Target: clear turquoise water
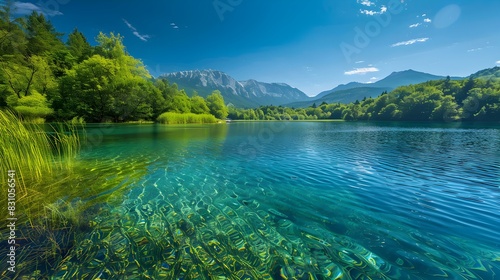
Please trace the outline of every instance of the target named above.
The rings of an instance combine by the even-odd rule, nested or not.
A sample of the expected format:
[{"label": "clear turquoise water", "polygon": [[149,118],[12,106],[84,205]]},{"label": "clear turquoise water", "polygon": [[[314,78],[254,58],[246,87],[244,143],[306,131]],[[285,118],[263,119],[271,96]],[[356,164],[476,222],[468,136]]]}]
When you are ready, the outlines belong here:
[{"label": "clear turquoise water", "polygon": [[299,122],[295,123],[258,122],[200,126],[125,125],[117,126],[90,126],[87,131],[91,143],[82,152],[82,160],[144,162],[148,173],[112,206],[102,208],[95,220],[97,226],[79,241],[72,254],[54,275],[61,278],[86,277],[107,279],[118,278],[212,279],[223,276],[233,279],[337,279],[500,279],[500,126],[448,125],[384,123]]}]

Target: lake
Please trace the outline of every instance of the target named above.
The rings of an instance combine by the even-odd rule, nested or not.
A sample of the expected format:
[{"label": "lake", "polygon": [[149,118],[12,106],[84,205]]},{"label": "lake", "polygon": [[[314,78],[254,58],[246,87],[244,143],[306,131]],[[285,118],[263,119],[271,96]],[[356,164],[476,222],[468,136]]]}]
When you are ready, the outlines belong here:
[{"label": "lake", "polygon": [[[81,160],[112,165],[116,162],[125,162],[124,171],[115,172],[123,182],[134,176],[134,181],[100,208],[93,220],[93,228],[83,236],[55,275],[67,279],[99,278],[106,279],[126,274],[129,278],[206,279],[310,279],[495,279],[500,273],[500,125],[400,123],[300,122],[234,122],[229,124],[180,126],[148,125],[88,125],[87,130],[89,142],[82,151]],[[98,176],[99,168],[86,176]]]}]

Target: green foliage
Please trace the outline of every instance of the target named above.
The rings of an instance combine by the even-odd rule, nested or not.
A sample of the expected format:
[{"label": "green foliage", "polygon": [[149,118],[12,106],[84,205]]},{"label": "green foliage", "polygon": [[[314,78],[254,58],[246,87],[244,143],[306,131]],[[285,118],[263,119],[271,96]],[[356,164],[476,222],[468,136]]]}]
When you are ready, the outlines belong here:
[{"label": "green foliage", "polygon": [[25,22],[24,18],[13,18],[12,9],[12,1],[8,1],[0,7],[0,54],[3,60],[5,56],[16,57],[23,57],[26,53],[27,39],[25,34],[23,30],[25,27]]},{"label": "green foliage", "polygon": [[157,121],[164,124],[196,124],[194,123],[204,124],[217,123],[218,121],[213,115],[207,114],[180,113],[171,112],[167,112],[162,114],[158,117]]},{"label": "green foliage", "polygon": [[[296,109],[272,106],[265,106],[255,109],[239,109],[229,106],[229,118],[237,120],[304,120],[327,119],[341,119],[351,121],[360,120],[407,121],[500,121],[500,80],[496,80],[491,77],[500,72],[500,68],[494,71],[482,71],[486,78],[468,79],[460,81],[453,81],[449,79],[428,82],[421,84],[400,87],[389,93],[385,92],[376,98],[366,98],[359,102],[347,104],[329,104],[323,103],[319,106],[313,106],[303,109]],[[463,101],[457,102],[457,97]]]},{"label": "green foliage", "polygon": [[28,45],[27,45],[29,54],[34,55],[41,55],[47,52],[52,52],[57,50],[61,50],[65,48],[60,38],[62,34],[56,32],[54,27],[50,21],[46,20],[45,16],[41,13],[33,12],[27,19],[26,29],[27,33]]},{"label": "green foliage", "polygon": [[228,115],[228,110],[226,106],[222,95],[220,91],[216,90],[213,93],[208,96],[207,97],[207,104],[211,114],[215,116],[216,118],[221,119],[225,119]]},{"label": "green foliage", "polygon": [[48,106],[46,98],[42,95],[35,91],[33,94],[19,98],[15,95],[11,95],[7,100],[8,105],[14,109],[23,119],[28,121],[31,120],[42,119],[49,115],[53,113],[53,110]]},{"label": "green foliage", "polygon": [[19,98],[30,95],[33,90],[45,95],[56,88],[57,84],[47,61],[44,57],[34,55],[30,57],[22,63],[17,64],[10,62],[0,62],[1,67],[0,70],[0,75],[5,79],[4,81],[6,89],[10,94],[15,94]]},{"label": "green foliage", "polygon": [[207,105],[206,100],[199,96],[193,96],[190,101],[191,105],[191,112],[195,114],[209,114],[210,112],[210,110]]},{"label": "green foliage", "polygon": [[92,52],[92,48],[91,46],[87,41],[84,35],[75,28],[74,30],[68,37],[67,45],[71,55],[75,58],[78,63],[82,62],[83,60],[87,59],[91,56]]},{"label": "green foliage", "polygon": [[154,99],[161,99],[159,91],[155,89],[151,81],[147,80],[150,76],[142,63],[127,54],[121,41],[122,37],[112,34],[108,37],[101,33],[98,38],[100,44],[98,53],[87,59],[76,65],[72,69],[67,71],[66,75],[60,79],[60,94],[54,97],[54,104],[61,118],[68,118],[81,115],[88,122],[99,122],[112,121],[119,122],[142,119],[150,119],[162,109],[157,107],[158,103]]}]

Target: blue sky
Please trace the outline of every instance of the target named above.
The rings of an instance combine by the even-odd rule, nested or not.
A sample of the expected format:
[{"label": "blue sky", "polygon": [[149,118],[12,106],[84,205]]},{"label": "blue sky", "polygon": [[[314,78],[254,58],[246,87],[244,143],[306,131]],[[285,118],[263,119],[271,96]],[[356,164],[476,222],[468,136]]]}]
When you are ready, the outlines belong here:
[{"label": "blue sky", "polygon": [[396,71],[411,69],[439,75],[465,76],[482,69],[500,65],[500,33],[497,28],[500,24],[500,0],[442,0],[438,1],[424,0],[203,0],[140,1],[42,0],[16,2],[19,14],[35,10],[45,13],[59,31],[69,34],[76,26],[93,44],[98,31],[119,33],[125,37],[124,42],[129,53],[143,61],[153,75],[175,71],[200,69],[214,69],[223,71],[239,80],[254,79],[267,82],[284,82],[300,89],[310,96],[344,83],[353,81],[364,82],[374,82]]}]

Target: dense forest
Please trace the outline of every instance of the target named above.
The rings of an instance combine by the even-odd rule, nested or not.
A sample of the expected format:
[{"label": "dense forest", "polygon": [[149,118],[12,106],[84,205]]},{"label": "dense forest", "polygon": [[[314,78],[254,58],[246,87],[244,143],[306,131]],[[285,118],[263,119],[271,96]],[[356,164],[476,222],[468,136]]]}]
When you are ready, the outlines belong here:
[{"label": "dense forest", "polygon": [[194,93],[190,97],[182,90],[162,79],[153,79],[141,61],[128,54],[121,35],[99,33],[96,38],[97,46],[91,46],[83,34],[76,29],[67,36],[67,43],[62,41],[63,34],[57,32],[54,27],[43,14],[35,12],[25,18],[13,18],[11,6],[7,4],[0,7],[0,107],[12,109],[24,119],[32,122],[61,121],[76,119],[88,122],[121,122],[143,120],[155,120],[164,112],[204,114],[211,114],[222,120],[228,115],[221,92],[214,92],[205,99]]},{"label": "dense forest", "polygon": [[233,107],[229,107],[229,117],[234,119],[255,120],[307,120],[326,119],[359,120],[411,121],[500,121],[500,66],[491,69],[485,70],[464,80],[455,81],[447,79],[400,87],[390,93],[384,92],[377,98],[368,98],[348,104],[315,104],[308,108],[298,108],[298,109],[273,106],[266,106],[255,109],[238,109]]},{"label": "dense forest", "polygon": [[163,79],[153,79],[141,61],[128,54],[120,34],[98,34],[96,38],[97,46],[92,46],[81,32],[76,29],[67,36],[67,42],[62,41],[63,34],[57,32],[51,22],[42,14],[35,12],[26,17],[14,18],[9,3],[0,7],[0,107],[13,110],[26,120],[35,122],[77,120],[88,122],[123,122],[143,120],[157,120],[160,115],[167,112],[182,114],[211,114],[218,119],[230,118],[237,120],[305,120],[328,119],[357,120],[451,121],[500,121],[500,67],[483,71],[464,80],[457,81],[448,79],[401,87],[389,93],[385,92],[376,98],[369,98],[349,104],[316,104],[308,108],[292,108],[269,106],[252,109],[243,109],[225,105],[222,95],[217,90],[205,99],[194,92],[188,96],[185,91]]}]

